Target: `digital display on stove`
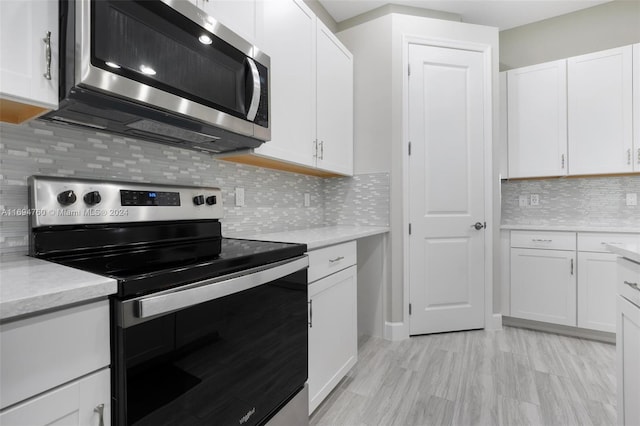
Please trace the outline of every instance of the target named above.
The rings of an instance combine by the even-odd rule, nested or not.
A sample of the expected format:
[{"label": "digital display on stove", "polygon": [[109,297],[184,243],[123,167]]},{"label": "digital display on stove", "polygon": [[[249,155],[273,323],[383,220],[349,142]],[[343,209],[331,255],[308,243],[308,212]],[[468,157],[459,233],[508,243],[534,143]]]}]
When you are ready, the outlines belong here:
[{"label": "digital display on stove", "polygon": [[180,196],[178,192],[139,191],[120,190],[121,202],[121,206],[180,206]]}]

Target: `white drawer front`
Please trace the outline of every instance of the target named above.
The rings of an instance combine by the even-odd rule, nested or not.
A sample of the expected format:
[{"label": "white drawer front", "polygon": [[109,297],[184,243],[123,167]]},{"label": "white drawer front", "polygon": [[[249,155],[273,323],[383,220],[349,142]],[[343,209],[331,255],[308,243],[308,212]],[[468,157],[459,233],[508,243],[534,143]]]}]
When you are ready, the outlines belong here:
[{"label": "white drawer front", "polygon": [[352,241],[345,243],[331,246],[311,251],[308,253],[309,259],[308,282],[310,283],[353,265],[357,264],[357,257],[356,242]]},{"label": "white drawer front", "polygon": [[11,405],[92,372],[108,366],[110,361],[109,303],[105,300],[4,324],[0,328],[0,360],[0,385],[2,389],[0,393],[1,408]]},{"label": "white drawer front", "polygon": [[640,243],[640,234],[630,234],[608,233],[578,233],[578,251],[601,252],[611,253],[606,249],[605,244],[627,244]]},{"label": "white drawer front", "polygon": [[554,232],[532,231],[511,231],[511,247],[516,248],[534,248],[543,249],[566,250],[576,250],[576,233],[572,232]]},{"label": "white drawer front", "polygon": [[617,289],[619,294],[640,307],[640,264],[631,261],[623,258],[618,258],[618,278]]}]

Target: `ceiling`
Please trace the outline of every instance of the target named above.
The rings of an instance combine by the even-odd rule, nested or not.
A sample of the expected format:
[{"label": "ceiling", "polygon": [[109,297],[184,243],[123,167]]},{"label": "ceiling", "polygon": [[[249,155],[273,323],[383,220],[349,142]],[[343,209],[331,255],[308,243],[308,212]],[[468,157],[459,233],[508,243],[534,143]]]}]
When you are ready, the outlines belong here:
[{"label": "ceiling", "polygon": [[377,0],[319,0],[336,22],[340,22],[390,3],[394,4],[454,13],[460,15],[463,22],[499,27],[500,31],[587,8],[607,2],[612,0],[397,0],[393,1]]}]

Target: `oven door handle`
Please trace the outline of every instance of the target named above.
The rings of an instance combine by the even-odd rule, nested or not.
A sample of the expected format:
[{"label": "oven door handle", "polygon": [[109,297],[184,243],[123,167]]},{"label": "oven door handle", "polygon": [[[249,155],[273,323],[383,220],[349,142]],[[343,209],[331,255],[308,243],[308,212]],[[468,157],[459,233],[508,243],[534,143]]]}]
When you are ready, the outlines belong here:
[{"label": "oven door handle", "polygon": [[304,256],[294,260],[244,275],[239,276],[185,289],[147,297],[137,300],[134,315],[139,318],[147,318],[158,315],[165,314],[246,290],[274,281],[306,268],[309,264],[308,257]]}]

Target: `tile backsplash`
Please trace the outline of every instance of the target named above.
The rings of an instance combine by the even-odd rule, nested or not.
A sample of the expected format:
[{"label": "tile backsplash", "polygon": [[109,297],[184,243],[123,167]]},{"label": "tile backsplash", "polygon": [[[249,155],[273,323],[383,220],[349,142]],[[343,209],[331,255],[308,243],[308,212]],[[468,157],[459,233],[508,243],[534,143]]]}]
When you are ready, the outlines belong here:
[{"label": "tile backsplash", "polygon": [[[502,223],[507,224],[588,226],[597,227],[626,228],[640,228],[640,206],[626,206],[626,193],[634,193],[640,195],[640,175],[636,176],[617,176],[506,181],[502,182]],[[519,196],[524,195],[528,197],[532,194],[539,194],[539,205],[519,207]]]},{"label": "tile backsplash", "polygon": [[[327,179],[272,170],[217,160],[207,154],[109,134],[34,121],[27,125],[0,124],[0,212],[27,207],[26,177],[34,174],[175,184],[214,186],[222,188],[225,216],[222,220],[224,233],[240,234],[244,233],[273,232],[320,226],[327,224],[388,224],[388,174],[363,175],[352,178],[337,178]],[[0,218],[0,255],[26,253],[28,249],[27,217],[3,214]],[[235,187],[245,188],[245,207],[235,207]],[[303,207],[304,193],[310,193],[310,207]],[[349,207],[334,208],[344,197]],[[377,198],[372,204],[374,192]]]}]

